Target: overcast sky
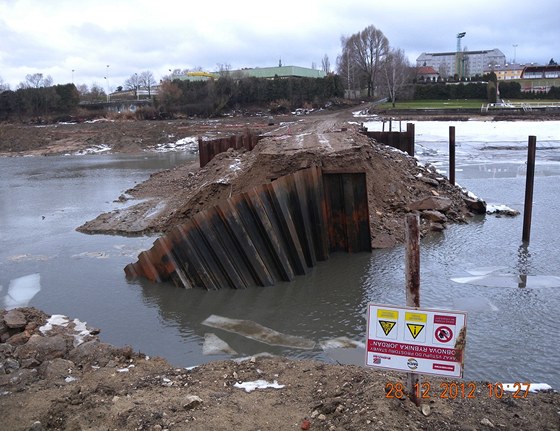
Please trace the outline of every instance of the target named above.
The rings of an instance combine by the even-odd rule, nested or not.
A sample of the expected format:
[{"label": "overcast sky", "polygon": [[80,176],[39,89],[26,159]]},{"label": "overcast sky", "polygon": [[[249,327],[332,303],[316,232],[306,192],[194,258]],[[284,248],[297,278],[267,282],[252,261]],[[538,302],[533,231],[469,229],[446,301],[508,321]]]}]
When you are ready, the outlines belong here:
[{"label": "overcast sky", "polygon": [[14,89],[28,74],[39,73],[51,76],[55,84],[69,83],[108,85],[113,89],[133,74],[150,70],[158,80],[174,68],[216,70],[221,63],[233,68],[277,66],[280,58],[283,64],[310,67],[314,62],[319,69],[323,56],[328,55],[332,69],[341,50],[340,36],[349,36],[372,24],[384,33],[393,47],[403,49],[413,65],[421,52],[450,52],[456,50],[456,33],[466,32],[461,45],[471,50],[500,48],[510,62],[515,55],[517,62],[547,63],[551,58],[560,61],[560,2],[556,0],[445,0],[439,1],[421,0],[283,0],[279,1],[213,0],[186,1],[160,0],[0,0],[0,77]]}]

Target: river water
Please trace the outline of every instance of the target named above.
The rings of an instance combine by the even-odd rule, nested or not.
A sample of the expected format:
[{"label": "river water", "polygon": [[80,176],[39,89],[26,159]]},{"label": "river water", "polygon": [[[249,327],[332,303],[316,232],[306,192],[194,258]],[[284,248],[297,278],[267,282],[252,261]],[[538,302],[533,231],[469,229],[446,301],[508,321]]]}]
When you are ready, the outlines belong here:
[{"label": "river water", "polygon": [[[103,341],[131,347],[146,354],[163,356],[176,366],[188,366],[232,356],[203,352],[205,334],[214,333],[242,356],[267,352],[293,357],[363,364],[363,349],[332,349],[340,345],[331,340],[341,337],[363,344],[366,330],[365,312],[369,302],[404,306],[404,247],[354,255],[336,254],[293,282],[270,287],[206,292],[125,279],[123,267],[136,259],[139,252],[150,247],[155,237],[126,238],[117,236],[80,234],[73,229],[98,214],[125,205],[114,201],[122,192],[148,177],[150,173],[198,156],[172,152],[136,156],[111,154],[78,156],[0,158],[0,306],[32,305],[52,314],[64,314],[100,328]],[[560,260],[557,256],[560,235],[556,221],[560,208],[558,197],[560,170],[560,122],[467,122],[453,123],[417,122],[416,127],[416,152],[421,163],[430,162],[445,174],[447,167],[447,140],[449,124],[456,126],[457,152],[457,182],[491,204],[501,204],[523,211],[527,135],[537,135],[537,160],[531,240],[527,247],[521,246],[522,217],[478,216],[467,225],[454,225],[421,241],[421,306],[459,310],[468,312],[468,331],[464,378],[505,382],[520,381],[543,382],[560,389],[560,375],[556,367],[560,341]],[[317,342],[313,349],[274,346],[202,324],[211,315],[252,321],[278,331]],[[382,128],[380,123],[366,123],[371,130]]]}]

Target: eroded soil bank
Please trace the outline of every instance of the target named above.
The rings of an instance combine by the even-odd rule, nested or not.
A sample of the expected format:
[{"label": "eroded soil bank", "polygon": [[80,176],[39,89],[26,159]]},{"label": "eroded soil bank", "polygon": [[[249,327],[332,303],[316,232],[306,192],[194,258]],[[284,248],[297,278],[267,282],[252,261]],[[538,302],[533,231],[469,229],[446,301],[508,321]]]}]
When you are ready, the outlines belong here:
[{"label": "eroded soil bank", "polygon": [[126,208],[103,214],[79,227],[80,232],[131,235],[169,232],[175,225],[183,223],[199,211],[206,209],[233,195],[241,193],[280,177],[311,166],[318,166],[328,171],[366,172],[372,244],[375,248],[389,247],[404,240],[404,216],[411,211],[419,211],[422,216],[422,233],[442,230],[447,223],[465,223],[473,212],[484,212],[484,206],[468,198],[464,192],[451,184],[433,169],[421,166],[411,157],[368,138],[359,132],[359,125],[332,115],[320,115],[284,125],[267,133],[251,152],[230,150],[217,156],[201,170],[196,163],[184,164],[173,169],[152,175],[147,181],[127,191],[119,200],[130,201]]}]

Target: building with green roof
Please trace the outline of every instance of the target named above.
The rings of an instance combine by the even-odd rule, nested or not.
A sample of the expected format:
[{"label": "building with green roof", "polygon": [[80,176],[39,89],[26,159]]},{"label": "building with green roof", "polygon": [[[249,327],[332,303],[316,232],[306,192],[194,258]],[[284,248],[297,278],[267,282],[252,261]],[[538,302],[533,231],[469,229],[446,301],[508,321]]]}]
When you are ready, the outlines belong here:
[{"label": "building with green roof", "polygon": [[[322,70],[308,68],[296,66],[278,66],[276,67],[248,68],[228,71],[229,75],[235,78],[251,77],[268,79],[281,78],[292,78],[296,77],[305,78],[322,78],[326,76],[326,73]],[[212,79],[214,76],[219,77],[221,72],[208,73],[204,72],[202,73],[188,73],[184,75],[177,76],[173,76],[174,79],[179,79],[183,80],[196,81]]]}]

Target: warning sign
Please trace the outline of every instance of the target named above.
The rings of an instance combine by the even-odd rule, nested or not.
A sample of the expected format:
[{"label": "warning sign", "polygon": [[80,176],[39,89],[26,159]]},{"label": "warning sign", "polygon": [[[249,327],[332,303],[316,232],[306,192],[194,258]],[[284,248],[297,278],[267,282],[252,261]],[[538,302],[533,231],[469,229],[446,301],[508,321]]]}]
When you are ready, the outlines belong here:
[{"label": "warning sign", "polygon": [[396,322],[394,321],[387,321],[379,320],[379,323],[381,326],[385,335],[388,336],[391,331],[396,324]]},{"label": "warning sign", "polygon": [[406,326],[408,331],[405,334],[405,341],[413,341],[424,342],[426,337],[423,330],[426,325],[428,319],[426,313],[422,313],[417,311],[406,311],[405,314],[405,320]]},{"label": "warning sign", "polygon": [[378,321],[377,332],[377,336],[383,339],[396,339],[398,330],[396,328],[395,330],[396,324],[399,318],[399,312],[393,309],[388,309],[378,308],[376,315],[376,320]]},{"label": "warning sign", "polygon": [[409,330],[413,338],[416,339],[424,327],[424,325],[415,324],[407,323],[407,327]]},{"label": "warning sign", "polygon": [[456,337],[466,325],[466,312],[420,309],[383,305],[369,304],[368,312],[366,365],[417,373],[436,374],[457,377],[462,377],[463,371],[462,358],[464,343],[455,350]]}]

